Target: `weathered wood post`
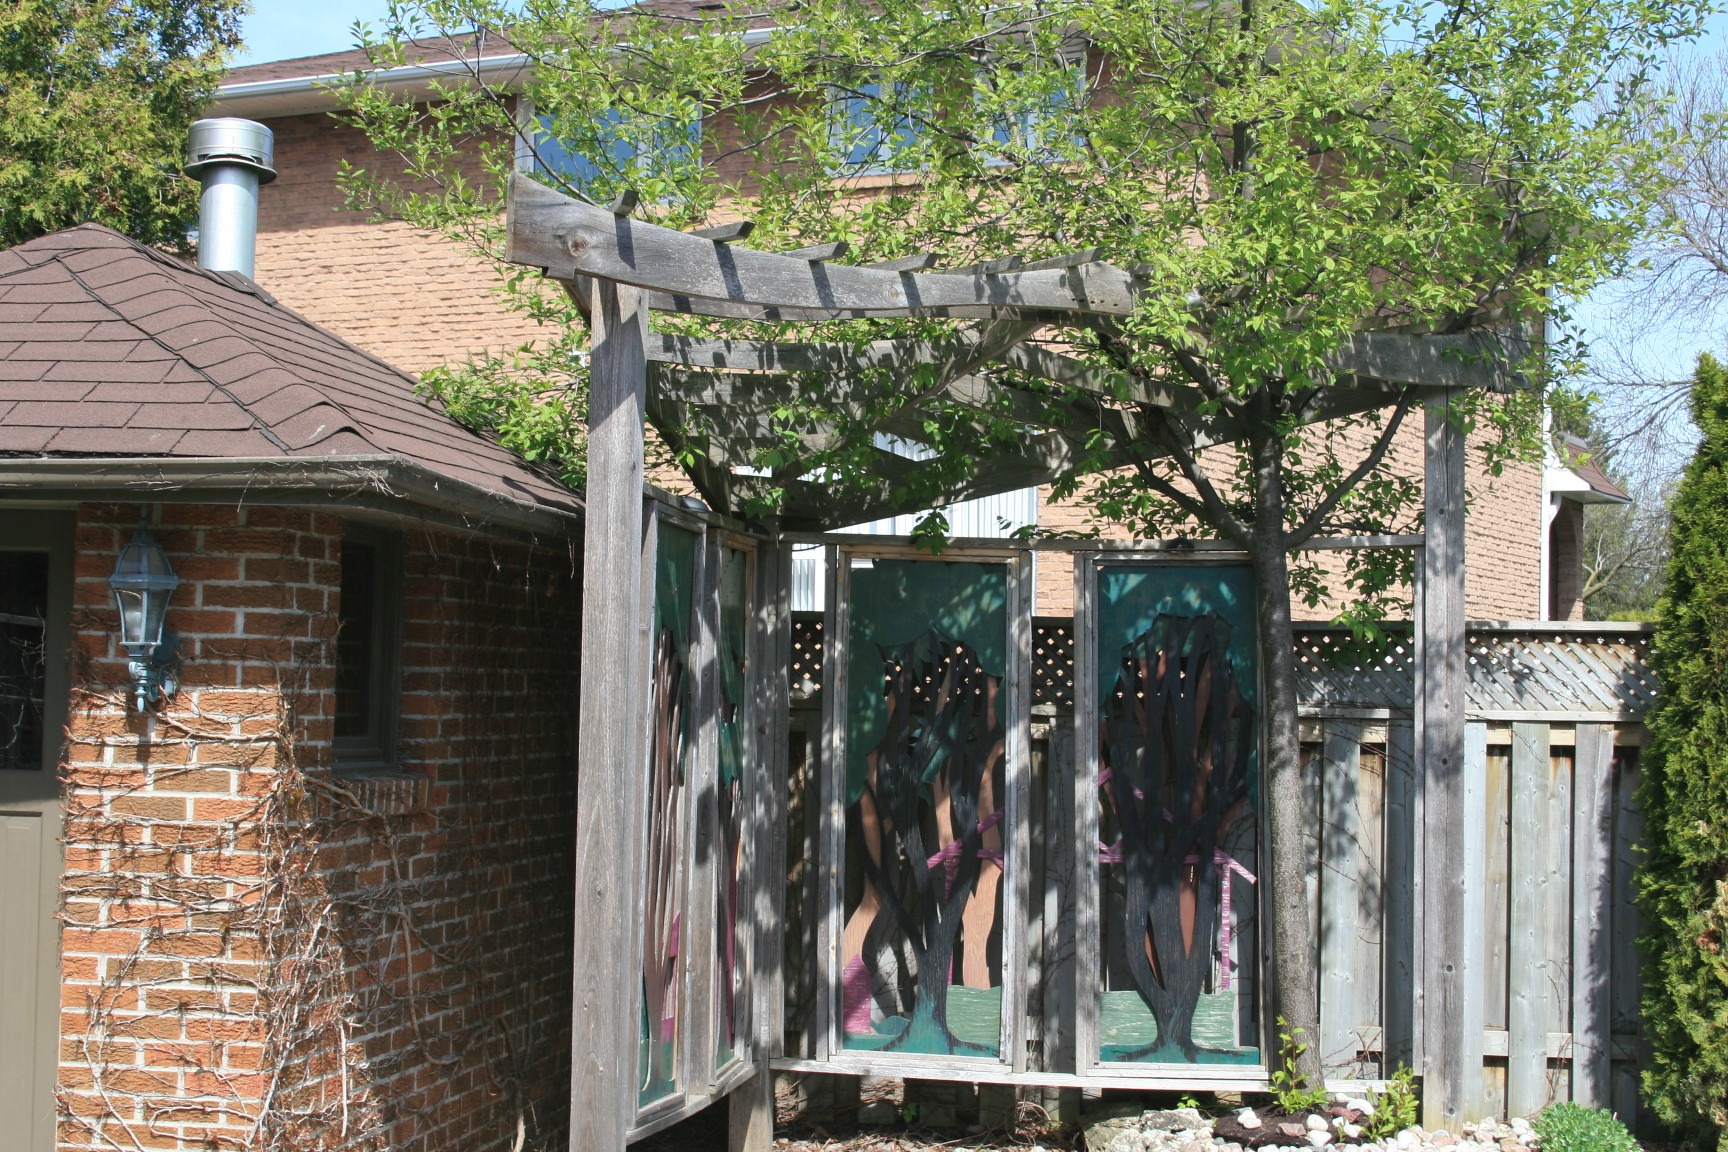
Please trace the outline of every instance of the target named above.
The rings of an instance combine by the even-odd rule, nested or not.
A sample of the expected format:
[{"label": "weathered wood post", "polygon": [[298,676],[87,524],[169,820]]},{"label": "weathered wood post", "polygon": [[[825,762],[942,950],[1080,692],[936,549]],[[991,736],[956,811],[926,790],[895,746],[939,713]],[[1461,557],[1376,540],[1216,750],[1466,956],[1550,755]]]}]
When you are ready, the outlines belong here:
[{"label": "weathered wood post", "polygon": [[756,653],[754,727],[750,760],[756,786],[755,853],[750,871],[754,930],[752,950],[752,1043],[756,1070],[751,1080],[733,1090],[728,1099],[730,1152],[767,1152],[772,1145],[775,1116],[774,1074],[769,1061],[780,1054],[785,990],[783,963],[787,865],[786,814],[789,693],[792,546],[784,541],[764,542],[758,554],[756,594]]},{"label": "weathered wood post", "polygon": [[1433,390],[1425,406],[1425,544],[1421,560],[1418,644],[1418,766],[1421,794],[1421,984],[1423,1127],[1453,1129],[1480,1118],[1482,1025],[1481,960],[1472,950],[1479,946],[1482,922],[1467,915],[1468,804],[1465,765],[1466,712],[1465,501],[1466,442],[1463,429],[1449,418],[1449,408],[1459,389]]},{"label": "weathered wood post", "polygon": [[578,803],[576,846],[571,1137],[571,1152],[621,1152],[636,1107],[635,1063],[641,1010],[634,992],[640,986],[641,938],[636,926],[647,801],[644,767],[646,729],[643,709],[619,705],[619,698],[635,699],[645,682],[646,594],[643,560],[643,418],[646,382],[646,309],[636,288],[582,278],[574,286],[590,317],[592,337],[582,628]]}]

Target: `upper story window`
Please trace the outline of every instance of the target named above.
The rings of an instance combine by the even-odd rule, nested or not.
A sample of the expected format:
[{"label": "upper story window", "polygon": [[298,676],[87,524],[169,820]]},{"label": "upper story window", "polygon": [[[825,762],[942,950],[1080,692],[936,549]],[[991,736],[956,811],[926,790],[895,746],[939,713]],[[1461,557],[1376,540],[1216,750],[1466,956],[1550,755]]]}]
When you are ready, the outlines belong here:
[{"label": "upper story window", "polygon": [[553,174],[580,190],[621,179],[635,187],[644,178],[669,177],[680,169],[700,162],[702,122],[698,116],[682,122],[659,118],[643,123],[627,121],[621,111],[607,111],[584,140],[568,139],[554,132],[554,121],[547,114],[531,113],[527,120],[533,127],[532,140],[523,140],[517,167],[530,171]]},{"label": "upper story window", "polygon": [[843,174],[852,175],[906,171],[913,167],[910,154],[918,139],[917,126],[907,106],[913,93],[905,84],[897,82],[887,86],[877,81],[868,81],[835,93],[832,110],[831,142]]},{"label": "upper story window", "polygon": [[344,771],[387,771],[395,766],[400,664],[402,591],[401,539],[393,533],[351,523],[344,526],[341,557],[335,680],[334,755],[337,768]]},{"label": "upper story window", "polygon": [[1054,159],[1063,151],[1063,145],[1077,142],[1061,140],[1059,127],[1064,114],[1083,105],[1086,99],[1087,81],[1084,48],[1078,47],[1063,52],[1057,61],[1062,74],[1054,87],[1037,86],[1038,90],[1022,96],[1015,92],[1027,74],[1020,68],[1011,66],[1003,69],[1000,77],[1007,90],[1002,102],[1008,106],[995,114],[989,148],[993,162],[1006,163],[1011,158]]}]

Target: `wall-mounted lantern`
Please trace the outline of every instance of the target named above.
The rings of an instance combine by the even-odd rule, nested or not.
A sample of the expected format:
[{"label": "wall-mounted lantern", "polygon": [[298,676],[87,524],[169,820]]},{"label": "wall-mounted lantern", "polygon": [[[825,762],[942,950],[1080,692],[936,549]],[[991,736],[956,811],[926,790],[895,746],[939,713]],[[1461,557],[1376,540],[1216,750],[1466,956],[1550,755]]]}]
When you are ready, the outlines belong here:
[{"label": "wall-mounted lantern", "polygon": [[168,631],[164,640],[164,619],[168,602],[180,582],[173,572],[167,556],[142,521],[128,544],[122,549],[109,582],[120,617],[120,641],[130,656],[129,666],[135,706],[141,712],[175,690],[177,636]]}]

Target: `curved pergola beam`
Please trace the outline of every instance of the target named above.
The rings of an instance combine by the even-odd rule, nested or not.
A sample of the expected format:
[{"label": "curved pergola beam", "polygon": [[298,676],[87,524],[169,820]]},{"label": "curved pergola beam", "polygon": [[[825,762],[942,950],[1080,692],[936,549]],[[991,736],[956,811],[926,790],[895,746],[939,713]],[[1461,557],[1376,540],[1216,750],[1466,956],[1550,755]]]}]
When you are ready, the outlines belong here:
[{"label": "curved pergola beam", "polygon": [[[715,316],[772,309],[780,319],[809,318],[967,314],[1016,315],[1020,312],[1126,316],[1133,310],[1133,275],[1101,263],[1013,272],[919,273],[843,265],[759,251],[642,222],[563,195],[522,174],[512,174],[507,224],[509,262],[542,268],[556,280],[586,275],[654,292],[650,306]],[[703,311],[701,301],[719,302],[728,310]]]}]

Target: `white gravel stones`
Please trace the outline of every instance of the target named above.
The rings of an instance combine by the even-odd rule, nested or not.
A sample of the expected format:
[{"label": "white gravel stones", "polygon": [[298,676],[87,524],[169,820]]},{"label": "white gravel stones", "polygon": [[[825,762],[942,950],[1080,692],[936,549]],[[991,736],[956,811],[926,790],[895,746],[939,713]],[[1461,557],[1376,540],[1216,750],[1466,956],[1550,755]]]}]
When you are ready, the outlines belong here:
[{"label": "white gravel stones", "polygon": [[[1309,1115],[1299,1122],[1280,1119],[1276,1124],[1261,1119],[1252,1108],[1242,1108],[1230,1118],[1248,1130],[1263,1130],[1271,1123],[1272,1129],[1307,1147],[1343,1150],[1359,1148],[1366,1152],[1541,1152],[1528,1120],[1518,1119],[1508,1123],[1492,1119],[1464,1125],[1461,1133],[1407,1128],[1393,1136],[1360,1143],[1366,1122],[1342,1116]],[[1163,1111],[1128,1112],[1106,1122],[1114,1128],[1105,1139],[1092,1146],[1102,1152],[1244,1152],[1242,1146],[1214,1133],[1211,1122],[1193,1108]],[[1344,1107],[1364,1117],[1372,1114],[1370,1102],[1358,1099],[1341,1100]]]}]

